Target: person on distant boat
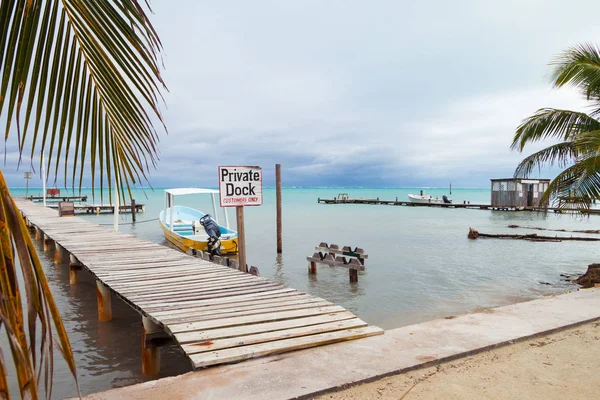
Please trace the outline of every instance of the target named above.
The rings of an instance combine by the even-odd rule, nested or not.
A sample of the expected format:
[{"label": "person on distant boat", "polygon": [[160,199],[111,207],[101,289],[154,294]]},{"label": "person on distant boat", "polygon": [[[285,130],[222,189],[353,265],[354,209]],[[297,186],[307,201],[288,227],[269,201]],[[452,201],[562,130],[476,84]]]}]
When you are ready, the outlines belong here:
[{"label": "person on distant boat", "polygon": [[220,239],[221,233],[219,225],[215,221],[209,214],[205,214],[199,221],[202,226],[209,237],[207,243],[207,250],[210,255],[210,260],[212,261],[215,255],[220,255],[220,248],[221,244]]}]

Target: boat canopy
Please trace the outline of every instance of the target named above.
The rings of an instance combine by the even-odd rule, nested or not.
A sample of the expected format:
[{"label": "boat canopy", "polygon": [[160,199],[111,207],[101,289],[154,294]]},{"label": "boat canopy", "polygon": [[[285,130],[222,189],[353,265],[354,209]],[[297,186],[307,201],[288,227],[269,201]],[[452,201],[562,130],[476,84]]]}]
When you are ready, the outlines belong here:
[{"label": "boat canopy", "polygon": [[[218,190],[203,188],[174,188],[170,189],[165,189],[164,202],[164,218],[163,223],[166,223],[167,209],[171,209],[170,216],[171,216],[170,227],[171,231],[173,231],[173,210],[175,206],[175,196],[179,195],[202,194],[210,194],[212,202],[214,215],[213,216],[216,220],[217,224],[219,223],[215,198],[215,195],[219,194]],[[227,228],[229,229],[229,219],[227,213],[227,209],[223,207],[223,211]]]},{"label": "boat canopy", "polygon": [[178,195],[199,194],[218,194],[219,192],[218,190],[202,188],[174,188],[172,189],[165,189],[165,192],[170,194],[174,196]]}]

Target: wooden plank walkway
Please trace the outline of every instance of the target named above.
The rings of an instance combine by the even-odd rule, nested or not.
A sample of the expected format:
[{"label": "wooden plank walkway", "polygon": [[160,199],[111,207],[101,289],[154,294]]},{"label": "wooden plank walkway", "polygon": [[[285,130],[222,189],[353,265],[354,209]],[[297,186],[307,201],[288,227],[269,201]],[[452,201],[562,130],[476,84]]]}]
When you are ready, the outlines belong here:
[{"label": "wooden plank walkway", "polygon": [[[320,204],[357,204],[380,205],[402,206],[419,207],[434,207],[441,208],[464,209],[494,210],[501,211],[529,211],[540,212],[571,213],[577,210],[560,208],[545,207],[520,207],[498,206],[494,206],[487,204],[453,203],[414,203],[409,201],[389,200],[381,200],[378,198],[373,199],[359,198],[331,198],[333,199],[318,198],[317,201]],[[587,211],[590,214],[600,214],[600,209],[591,209]]]},{"label": "wooden plank walkway", "polygon": [[[41,231],[40,235],[53,240],[59,252],[68,252],[102,284],[143,316],[146,335],[151,324],[161,329],[179,344],[192,363],[193,368],[198,368],[375,335],[384,333],[380,328],[370,326],[342,307],[321,299],[274,282],[200,259],[170,248],[126,234],[119,233],[77,217],[59,217],[57,212],[23,199],[16,199],[17,204],[29,224]],[[102,296],[99,289],[99,314],[106,304],[101,304]]]}]

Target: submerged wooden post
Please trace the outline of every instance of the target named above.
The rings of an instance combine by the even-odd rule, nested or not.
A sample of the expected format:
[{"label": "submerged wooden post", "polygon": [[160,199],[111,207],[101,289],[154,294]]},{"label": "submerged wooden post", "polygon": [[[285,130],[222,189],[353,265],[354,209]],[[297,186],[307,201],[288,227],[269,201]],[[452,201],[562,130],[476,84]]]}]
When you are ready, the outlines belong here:
[{"label": "submerged wooden post", "polygon": [[239,270],[243,272],[247,272],[246,255],[245,242],[244,219],[244,206],[236,206],[236,215],[238,235],[238,252]]},{"label": "submerged wooden post", "polygon": [[43,234],[43,247],[44,251],[48,251],[52,245],[53,244],[53,240],[49,238],[46,234]]},{"label": "submerged wooden post", "polygon": [[282,215],[281,192],[281,164],[276,164],[276,199],[277,221],[277,253],[280,254],[282,253]]},{"label": "submerged wooden post", "polygon": [[101,281],[97,280],[96,282],[97,290],[98,316],[100,321],[105,322],[112,320],[111,294],[109,289]]},{"label": "submerged wooden post", "polygon": [[160,370],[160,348],[156,346],[148,346],[146,343],[146,334],[157,332],[163,330],[148,317],[142,316],[143,329],[142,334],[142,371],[145,376],[155,376],[159,374]]},{"label": "submerged wooden post", "polygon": [[131,199],[131,205],[132,221],[135,222],[136,220],[136,204],[135,199]]},{"label": "submerged wooden post", "polygon": [[358,270],[354,269],[349,269],[349,279],[350,283],[354,283],[358,282]]},{"label": "submerged wooden post", "polygon": [[76,257],[71,254],[69,256],[69,281],[71,285],[73,285],[79,283],[79,278],[78,273],[80,269],[81,271],[81,264]]},{"label": "submerged wooden post", "polygon": [[64,249],[57,243],[55,243],[54,260],[55,263],[61,263],[63,259],[63,251]]},{"label": "submerged wooden post", "polygon": [[308,270],[309,274],[316,274],[317,272],[317,263],[313,261],[312,260],[309,264]]}]

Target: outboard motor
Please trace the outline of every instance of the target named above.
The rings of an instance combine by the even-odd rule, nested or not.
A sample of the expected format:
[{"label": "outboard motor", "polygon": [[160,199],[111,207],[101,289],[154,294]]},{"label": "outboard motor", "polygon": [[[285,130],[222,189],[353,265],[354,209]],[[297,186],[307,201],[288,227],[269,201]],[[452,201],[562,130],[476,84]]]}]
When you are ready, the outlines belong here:
[{"label": "outboard motor", "polygon": [[199,221],[204,228],[204,230],[209,237],[207,243],[207,251],[209,252],[211,261],[215,255],[220,255],[220,248],[221,244],[219,239],[221,235],[220,229],[218,225],[215,221],[209,214],[205,214]]},{"label": "outboard motor", "polygon": [[448,204],[452,203],[452,201],[448,199],[446,195],[443,195],[442,198],[444,203]]}]

